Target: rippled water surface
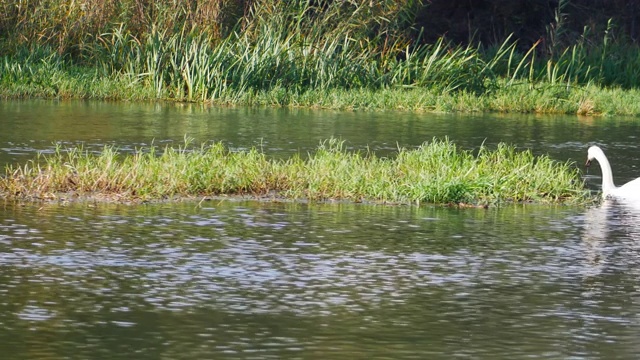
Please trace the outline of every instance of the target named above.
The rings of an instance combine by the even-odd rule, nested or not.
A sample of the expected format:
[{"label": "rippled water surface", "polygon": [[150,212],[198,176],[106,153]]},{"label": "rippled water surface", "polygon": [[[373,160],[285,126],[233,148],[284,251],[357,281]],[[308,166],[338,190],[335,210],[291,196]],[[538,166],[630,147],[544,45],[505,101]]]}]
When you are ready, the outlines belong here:
[{"label": "rippled water surface", "polygon": [[[394,359],[513,358],[636,359],[640,347],[640,206],[607,202],[593,207],[510,206],[486,209],[455,209],[429,206],[401,207],[346,204],[264,203],[237,200],[136,205],[78,204],[0,204],[0,355],[9,359],[217,359],[222,358],[267,359],[297,358],[340,359],[385,358]],[[116,144],[125,152],[147,143],[178,144],[186,134],[199,141],[220,140],[237,149],[260,145],[271,157],[313,150],[320,140],[332,136],[342,137],[354,149],[370,148],[391,155],[397,146],[413,147],[434,136],[447,136],[467,149],[504,141],[565,161],[583,162],[589,142],[604,145],[620,182],[639,175],[640,153],[636,149],[637,119],[544,118],[529,116],[441,116],[395,113],[351,113],[264,109],[212,109],[174,105],[32,102],[0,102],[0,163],[22,163],[39,151],[50,152],[55,143],[80,144],[97,152],[105,144]],[[585,179],[597,191],[601,173],[595,166]]]},{"label": "rippled water surface", "polygon": [[114,206],[6,206],[0,222],[0,350],[17,358],[75,357],[82,358],[159,358],[217,358],[234,355],[244,358],[360,358],[369,357],[414,358],[459,357],[521,358],[527,355],[552,358],[581,357],[633,357],[638,354],[637,337],[640,329],[638,287],[640,268],[638,213],[615,206],[584,210],[530,206],[488,210],[323,204],[291,204],[244,202],[219,202],[145,205],[138,207]]}]

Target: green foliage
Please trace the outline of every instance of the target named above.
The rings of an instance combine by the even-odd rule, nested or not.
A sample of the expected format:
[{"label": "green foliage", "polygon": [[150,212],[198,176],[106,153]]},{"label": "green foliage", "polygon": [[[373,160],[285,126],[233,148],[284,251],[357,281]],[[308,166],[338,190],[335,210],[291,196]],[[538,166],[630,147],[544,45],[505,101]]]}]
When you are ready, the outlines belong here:
[{"label": "green foliage", "polygon": [[[584,95],[591,92],[591,86],[633,89],[640,83],[640,50],[612,36],[614,26],[611,22],[598,42],[586,31],[574,45],[563,47],[561,40],[563,14],[558,9],[557,24],[547,30],[554,42],[544,45],[539,41],[526,51],[519,51],[518,42],[509,37],[497,47],[457,46],[443,38],[431,44],[422,44],[422,32],[409,30],[421,5],[419,1],[293,1],[259,0],[241,11],[233,1],[213,0],[193,3],[181,0],[172,2],[158,2],[141,10],[150,12],[146,16],[136,15],[137,3],[125,1],[116,5],[97,2],[93,4],[49,2],[50,12],[42,1],[26,1],[12,7],[5,3],[0,6],[6,12],[0,18],[0,28],[11,28],[0,41],[0,47],[6,49],[0,61],[0,96],[9,97],[33,96],[67,98],[126,99],[166,99],[227,104],[309,106],[356,109],[405,109],[427,111],[505,111],[636,114],[633,96],[618,108],[600,107],[598,98]],[[57,39],[55,30],[75,36]],[[206,13],[222,23],[206,20]],[[72,19],[79,21],[75,27],[67,23]],[[62,20],[63,13],[71,17]]]},{"label": "green foliage", "polygon": [[220,142],[193,148],[188,142],[178,148],[167,147],[162,150],[153,146],[138,150],[134,155],[121,155],[112,147],[106,146],[100,154],[92,154],[80,148],[57,148],[55,154],[38,158],[23,166],[8,166],[4,177],[0,178],[0,193],[5,198],[38,200],[54,199],[62,193],[126,201],[163,199],[167,198],[240,194],[321,201],[328,199],[393,203],[468,203],[482,205],[510,202],[580,202],[588,199],[578,170],[569,163],[559,163],[544,156],[534,157],[530,151],[517,151],[514,147],[501,144],[494,151],[482,146],[476,156],[447,140],[434,140],[414,150],[400,149],[394,158],[381,158],[372,153],[348,152],[342,140],[330,139],[321,143],[316,152],[304,160],[299,155],[285,160],[272,160],[256,149],[234,152],[226,149]]},{"label": "green foliage", "polygon": [[290,2],[283,10],[259,2],[254,8],[252,19],[243,32],[237,32],[222,40],[217,40],[206,33],[182,31],[178,33],[154,29],[141,40],[121,27],[97,37],[96,43],[86,49],[84,63],[98,67],[104,76],[119,74],[138,79],[154,90],[157,98],[169,98],[192,101],[235,99],[246,94],[283,88],[295,92],[310,90],[369,88],[378,89],[393,86],[405,86],[437,88],[441,91],[466,90],[483,92],[487,67],[474,48],[455,48],[443,40],[432,46],[424,46],[412,50],[409,45],[400,49],[401,39],[391,44],[381,37],[364,37],[354,18],[363,7],[357,7],[351,16],[336,24],[341,8],[337,3],[320,13],[312,8],[304,1]]}]

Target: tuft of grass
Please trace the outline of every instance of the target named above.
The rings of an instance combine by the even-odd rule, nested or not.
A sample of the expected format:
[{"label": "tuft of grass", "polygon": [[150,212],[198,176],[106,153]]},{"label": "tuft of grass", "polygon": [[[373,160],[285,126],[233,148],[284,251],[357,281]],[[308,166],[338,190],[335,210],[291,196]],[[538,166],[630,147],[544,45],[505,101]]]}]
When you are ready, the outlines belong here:
[{"label": "tuft of grass", "polygon": [[381,158],[370,152],[348,152],[342,140],[330,139],[321,143],[315,153],[282,160],[269,159],[255,148],[245,151],[231,151],[220,143],[204,144],[194,148],[188,141],[178,148],[166,147],[162,149],[152,146],[128,155],[119,154],[115,148],[106,146],[100,154],[92,154],[80,148],[57,148],[53,155],[42,155],[22,166],[7,166],[4,176],[0,178],[0,194],[6,199],[52,200],[66,194],[133,201],[155,200],[184,197],[203,197],[219,195],[243,195],[292,199],[365,201],[391,203],[475,204],[480,205],[521,202],[558,203],[576,203],[585,201],[588,196],[577,168],[568,163],[560,163],[545,156],[534,156],[529,150],[517,151],[515,147],[501,144],[494,151],[482,146],[478,151],[460,150],[452,141],[435,139],[413,150],[400,148],[394,158]]}]

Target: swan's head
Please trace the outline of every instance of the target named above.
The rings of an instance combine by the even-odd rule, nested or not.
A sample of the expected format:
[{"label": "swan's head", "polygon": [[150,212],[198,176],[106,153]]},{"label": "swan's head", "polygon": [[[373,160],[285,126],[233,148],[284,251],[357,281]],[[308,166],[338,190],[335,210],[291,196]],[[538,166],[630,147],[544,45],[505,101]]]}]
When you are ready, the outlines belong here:
[{"label": "swan's head", "polygon": [[587,160],[585,166],[589,167],[591,165],[591,161],[595,159],[597,160],[603,157],[604,157],[604,152],[597,146],[592,146],[588,149],[588,153]]}]

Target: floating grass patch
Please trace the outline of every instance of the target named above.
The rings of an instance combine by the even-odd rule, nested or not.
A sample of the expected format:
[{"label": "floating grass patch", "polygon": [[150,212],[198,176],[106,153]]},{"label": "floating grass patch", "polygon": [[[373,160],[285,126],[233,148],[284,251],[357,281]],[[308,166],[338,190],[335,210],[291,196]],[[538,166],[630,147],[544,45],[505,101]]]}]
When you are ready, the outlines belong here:
[{"label": "floating grass patch", "polygon": [[315,152],[304,157],[294,156],[288,159],[271,159],[256,148],[244,151],[232,151],[220,143],[204,144],[193,149],[188,143],[178,148],[153,146],[140,149],[133,154],[121,154],[108,145],[98,155],[79,148],[57,148],[53,154],[42,155],[22,166],[7,166],[0,182],[0,194],[7,199],[54,200],[62,195],[137,201],[157,200],[187,197],[204,197],[220,195],[244,195],[277,199],[338,200],[392,203],[420,203],[485,205],[509,202],[572,203],[584,201],[587,197],[578,169],[570,164],[557,162],[546,156],[535,156],[528,150],[518,151],[512,146],[501,144],[493,150],[483,146],[475,154],[469,150],[461,150],[452,141],[435,139],[415,149],[401,149],[392,157],[380,157],[370,152],[351,152],[346,150],[343,141],[330,139],[321,143]]}]

